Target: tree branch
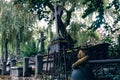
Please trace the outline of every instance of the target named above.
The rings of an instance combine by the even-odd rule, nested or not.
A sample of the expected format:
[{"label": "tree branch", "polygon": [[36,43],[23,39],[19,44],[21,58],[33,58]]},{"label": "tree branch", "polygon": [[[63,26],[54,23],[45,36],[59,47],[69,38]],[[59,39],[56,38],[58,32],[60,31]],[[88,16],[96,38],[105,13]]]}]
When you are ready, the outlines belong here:
[{"label": "tree branch", "polygon": [[70,9],[66,11],[67,15],[67,17],[65,21],[65,26],[67,27],[70,23],[70,21],[72,13],[74,10],[76,4],[74,3]]},{"label": "tree branch", "polygon": [[53,11],[54,11],[54,7],[51,3],[47,3],[47,6]]},{"label": "tree branch", "polygon": [[53,11],[54,11],[54,7],[50,2],[49,0],[46,0],[44,3],[45,6],[49,6],[47,7],[49,8]]},{"label": "tree branch", "polygon": [[120,28],[118,28],[114,30],[113,29],[112,34],[115,33],[115,32],[120,30]]}]

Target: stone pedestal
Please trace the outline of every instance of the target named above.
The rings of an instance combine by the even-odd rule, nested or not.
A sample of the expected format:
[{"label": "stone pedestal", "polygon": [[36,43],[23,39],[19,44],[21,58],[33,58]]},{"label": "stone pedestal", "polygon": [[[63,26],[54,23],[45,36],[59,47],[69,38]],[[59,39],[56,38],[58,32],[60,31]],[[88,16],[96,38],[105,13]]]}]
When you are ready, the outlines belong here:
[{"label": "stone pedestal", "polygon": [[35,74],[36,76],[40,74],[41,74],[43,67],[43,55],[39,54],[37,55],[36,56],[35,70]]},{"label": "stone pedestal", "polygon": [[[64,51],[66,47],[67,49],[68,45],[68,42],[63,38],[59,36],[60,37],[57,37],[51,41],[51,45],[49,47],[49,54],[48,58],[50,58],[46,61],[52,60],[52,63],[48,62],[49,63],[51,63],[49,64],[54,66],[50,66],[50,70],[47,72],[51,73],[54,73],[55,77],[56,75],[59,76],[59,74],[64,72],[66,75],[66,63],[65,59],[66,61],[66,56]],[[49,65],[46,66],[49,67]]]},{"label": "stone pedestal", "polygon": [[6,75],[6,69],[7,65],[6,67],[6,61],[3,61],[2,66],[2,75]]},{"label": "stone pedestal", "polygon": [[29,77],[30,76],[29,63],[29,58],[27,57],[26,56],[23,60],[23,76],[25,77]]},{"label": "stone pedestal", "polygon": [[59,53],[64,49],[62,48],[66,48],[68,45],[67,41],[63,38],[59,37],[54,37],[56,38],[52,40],[49,48],[50,48],[50,52],[48,53],[56,53],[54,52]]},{"label": "stone pedestal", "polygon": [[2,73],[2,68],[0,68],[0,76]]},{"label": "stone pedestal", "polygon": [[23,68],[21,67],[13,66],[15,67],[11,67],[11,76],[14,77],[22,77],[23,75]]}]

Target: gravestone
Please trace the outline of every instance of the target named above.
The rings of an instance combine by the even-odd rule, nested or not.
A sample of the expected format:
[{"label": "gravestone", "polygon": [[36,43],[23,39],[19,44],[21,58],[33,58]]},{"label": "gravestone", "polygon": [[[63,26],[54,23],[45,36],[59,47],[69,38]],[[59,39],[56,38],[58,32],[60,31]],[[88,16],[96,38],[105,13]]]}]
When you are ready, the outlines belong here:
[{"label": "gravestone", "polygon": [[14,59],[12,59],[10,63],[10,75],[13,76],[14,75],[14,71],[12,70],[15,70],[11,68],[15,66],[16,66],[16,60]]},{"label": "gravestone", "polygon": [[2,75],[6,75],[6,69],[7,65],[6,67],[6,61],[3,61],[2,66]]},{"label": "gravestone", "polygon": [[41,53],[43,54],[45,50],[44,45],[45,35],[44,37],[44,32],[41,32],[41,40],[40,38],[41,44]]},{"label": "gravestone", "polygon": [[17,60],[13,59],[11,61],[11,65],[10,63],[11,67],[16,66],[16,61]]},{"label": "gravestone", "polygon": [[[55,19],[56,27],[56,36],[52,41],[51,39],[50,49],[50,53],[56,53],[54,52],[58,53],[62,52],[60,51],[63,50],[63,47],[66,48],[68,44],[67,45],[67,40],[64,38],[63,37],[64,33],[63,35],[61,31],[61,27],[62,27],[64,27],[60,25],[62,25],[61,19],[62,13],[63,11],[59,5],[57,5],[57,2],[54,7],[54,12],[53,19]],[[64,29],[65,28],[63,28],[63,29]]]},{"label": "gravestone", "polygon": [[0,68],[0,76],[2,73],[2,68]]},{"label": "gravestone", "polygon": [[24,77],[28,77],[31,76],[31,68],[29,68],[29,58],[27,57],[26,56],[23,60],[23,75]]},{"label": "gravestone", "polygon": [[14,77],[22,77],[23,75],[23,68],[21,67],[20,67],[15,66],[11,67],[11,76]]},{"label": "gravestone", "polygon": [[[66,55],[63,50],[65,50],[68,46],[68,39],[67,41],[65,37],[64,36],[64,35],[69,36],[65,33],[61,31],[66,31],[62,29],[65,29],[63,25],[63,23],[61,19],[62,14],[62,10],[59,5],[55,4],[54,11],[54,16],[56,24],[56,36],[52,41],[51,39],[51,43],[49,47],[49,58],[48,56],[49,59],[47,60],[52,59],[53,65],[48,72],[51,71],[49,72],[54,74],[51,74],[57,77],[58,76],[59,77],[61,72],[62,73],[65,75],[65,80],[67,80],[66,77],[66,60],[65,62],[66,58],[65,55],[66,57]],[[49,66],[48,64],[47,67]]]},{"label": "gravestone", "polygon": [[41,74],[43,67],[43,55],[39,54],[37,56],[36,54],[36,58],[35,62],[36,60],[35,67],[35,74],[36,76]]}]

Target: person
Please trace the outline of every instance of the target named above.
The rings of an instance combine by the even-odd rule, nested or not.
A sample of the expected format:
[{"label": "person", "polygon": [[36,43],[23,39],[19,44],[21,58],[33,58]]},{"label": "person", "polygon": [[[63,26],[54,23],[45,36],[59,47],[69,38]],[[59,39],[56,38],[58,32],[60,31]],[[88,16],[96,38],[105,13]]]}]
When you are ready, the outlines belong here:
[{"label": "person", "polygon": [[87,67],[86,64],[86,63],[89,58],[89,56],[82,51],[84,50],[81,50],[79,51],[77,56],[78,60],[72,64],[73,72],[72,70],[72,75],[71,76],[72,80],[95,80],[92,70]]}]

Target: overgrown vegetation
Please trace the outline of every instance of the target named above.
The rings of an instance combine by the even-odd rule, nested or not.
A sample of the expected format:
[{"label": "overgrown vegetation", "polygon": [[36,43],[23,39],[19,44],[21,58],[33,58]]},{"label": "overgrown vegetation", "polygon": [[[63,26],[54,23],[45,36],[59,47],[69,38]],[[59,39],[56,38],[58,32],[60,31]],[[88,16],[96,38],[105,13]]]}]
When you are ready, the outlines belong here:
[{"label": "overgrown vegetation", "polygon": [[[54,10],[55,0],[12,0],[11,2],[7,2],[3,0],[1,0],[0,3],[0,29],[1,49],[1,53],[4,54],[5,53],[7,57],[8,52],[9,54],[8,50],[15,54],[15,55],[20,54],[20,55],[29,56],[34,55],[40,52],[39,39],[40,39],[39,34],[41,31],[45,32],[45,36],[47,37],[45,41],[45,47],[47,50],[47,47],[55,32],[52,29],[53,24],[54,26],[53,20],[51,17],[52,13],[54,13]],[[112,40],[111,36],[116,35],[118,36],[117,31],[119,31],[120,27],[119,28],[120,15],[119,10],[120,12],[119,0],[107,0],[83,0],[57,0],[57,6],[58,4],[63,11],[61,18],[63,22],[64,27],[60,27],[64,29],[60,31],[66,34],[69,33],[71,38],[65,38],[67,39],[71,39],[70,42],[73,40],[73,42],[76,45],[72,47],[77,47],[81,45],[84,46],[90,44],[97,44],[105,41],[102,40],[107,40],[108,36],[110,40]],[[38,21],[38,20],[42,20],[44,19],[48,25],[47,28],[41,28],[41,25],[37,25],[37,28],[36,25]],[[100,35],[103,34],[97,31],[100,26],[104,28],[107,34],[107,35],[101,37]],[[114,49],[119,48],[117,43],[116,47],[114,45]],[[67,35],[63,35],[64,38]],[[110,43],[112,43],[111,41],[107,41]],[[115,43],[116,43],[118,42],[113,42]]]},{"label": "overgrown vegetation", "polygon": [[[68,42],[70,47],[68,48],[72,48],[82,46],[84,47],[94,45],[101,43],[108,43],[112,45],[110,47],[109,45],[109,50],[108,52],[109,58],[119,58],[120,56],[120,33],[118,33],[120,28],[120,22],[119,24],[120,18],[120,0],[12,0],[8,3],[7,0],[0,0],[0,42],[1,56],[2,60],[6,62],[11,59],[15,58],[20,59],[18,58],[22,58],[25,56],[34,56],[37,54],[43,54],[47,53],[50,42],[56,34],[55,29],[52,28],[55,26],[54,21],[54,15],[55,9],[54,11],[55,4],[58,5],[61,10],[60,16],[57,18],[61,21],[59,21],[60,31],[60,36],[65,38]],[[113,77],[113,75],[109,74],[104,75],[110,77],[112,76],[115,80],[118,77]],[[40,32],[44,32],[45,37],[41,37]],[[113,68],[119,69],[119,64],[117,67],[116,63]],[[44,23],[40,23],[40,21],[44,21],[47,25],[46,27]],[[44,75],[42,76],[46,78],[47,80],[48,76]],[[21,62],[20,64],[17,64],[18,66],[22,66]],[[58,70],[63,72],[62,68]],[[99,71],[104,70],[102,69],[98,69]],[[105,69],[106,66],[101,67]],[[102,74],[102,71],[98,73]],[[42,44],[43,40],[45,42]],[[116,75],[119,76],[119,74]]]}]

